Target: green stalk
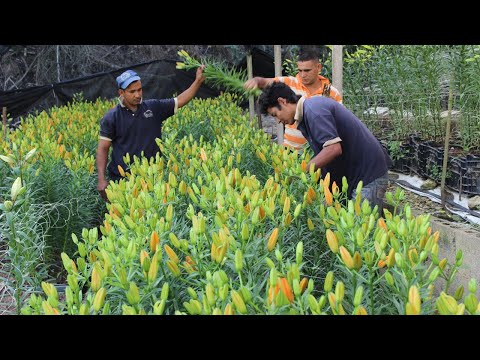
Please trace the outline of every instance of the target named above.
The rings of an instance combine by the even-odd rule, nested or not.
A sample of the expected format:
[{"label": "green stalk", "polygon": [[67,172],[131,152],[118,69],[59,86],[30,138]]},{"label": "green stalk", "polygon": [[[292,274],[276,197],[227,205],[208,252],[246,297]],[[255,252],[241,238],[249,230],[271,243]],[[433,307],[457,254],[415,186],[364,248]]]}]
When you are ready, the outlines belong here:
[{"label": "green stalk", "polygon": [[217,61],[213,59],[205,58],[201,62],[193,58],[183,50],[178,52],[178,55],[183,58],[184,62],[177,62],[177,69],[191,70],[199,67],[205,65],[203,73],[206,83],[220,88],[224,88],[228,91],[231,91],[243,97],[247,98],[250,96],[259,96],[261,92],[261,89],[248,90],[244,89],[243,85],[247,79],[245,71],[241,70],[230,69],[226,63]]}]

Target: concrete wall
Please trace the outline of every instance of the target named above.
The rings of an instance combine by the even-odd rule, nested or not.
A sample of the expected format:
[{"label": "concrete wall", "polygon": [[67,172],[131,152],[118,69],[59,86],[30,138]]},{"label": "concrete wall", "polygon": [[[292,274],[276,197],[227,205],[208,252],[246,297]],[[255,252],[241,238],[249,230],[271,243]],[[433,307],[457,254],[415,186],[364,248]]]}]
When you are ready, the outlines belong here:
[{"label": "concrete wall", "polygon": [[[440,231],[440,237],[438,242],[439,248],[439,259],[447,258],[449,264],[454,264],[457,250],[461,249],[463,253],[463,263],[456,274],[454,279],[447,292],[452,295],[455,290],[458,286],[463,285],[465,289],[465,294],[468,294],[468,281],[474,277],[480,283],[480,232],[465,224],[459,223],[451,222],[431,216],[430,220],[433,231]],[[437,281],[435,290],[436,294],[445,289],[445,281]],[[414,211],[417,217],[421,212]]]}]

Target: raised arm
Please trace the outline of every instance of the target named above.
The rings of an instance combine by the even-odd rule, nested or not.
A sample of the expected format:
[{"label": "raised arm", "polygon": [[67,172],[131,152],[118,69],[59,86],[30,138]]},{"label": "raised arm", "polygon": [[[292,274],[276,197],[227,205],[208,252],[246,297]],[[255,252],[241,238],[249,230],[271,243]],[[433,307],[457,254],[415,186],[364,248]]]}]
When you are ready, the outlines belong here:
[{"label": "raised arm", "polygon": [[251,90],[258,88],[262,89],[271,84],[274,82],[274,78],[254,77],[254,78],[247,80],[244,84],[244,88],[247,90]]},{"label": "raised arm", "polygon": [[204,82],[205,78],[203,74],[203,71],[205,67],[205,65],[203,65],[198,68],[197,69],[196,73],[196,77],[194,81],[188,89],[187,89],[183,92],[177,97],[178,103],[178,108],[180,108],[188,103],[196,94],[202,83]]}]

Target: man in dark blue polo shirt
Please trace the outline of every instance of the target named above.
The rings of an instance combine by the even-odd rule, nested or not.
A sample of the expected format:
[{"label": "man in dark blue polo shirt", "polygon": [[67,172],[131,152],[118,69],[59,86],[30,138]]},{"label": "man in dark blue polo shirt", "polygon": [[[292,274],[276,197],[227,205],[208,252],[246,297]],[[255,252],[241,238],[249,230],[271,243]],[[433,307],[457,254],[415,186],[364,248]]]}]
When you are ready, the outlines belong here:
[{"label": "man in dark blue polo shirt", "polygon": [[119,165],[124,172],[128,170],[123,160],[124,156],[128,153],[132,159],[135,154],[138,158],[142,155],[148,158],[154,157],[160,150],[154,139],[161,138],[162,124],[166,119],[175,114],[177,110],[188,103],[195,95],[205,79],[203,75],[204,66],[200,66],[197,70],[195,79],[191,86],[175,98],[143,100],[141,80],[137,73],[131,70],[126,71],[116,78],[119,96],[119,104],[105,114],[100,123],[100,138],[96,158],[97,163],[98,183],[97,189],[102,197],[106,200],[105,190],[108,185],[106,173],[108,154],[110,146],[112,146],[112,156],[108,168],[109,179],[116,181],[121,179]]},{"label": "man in dark blue polo shirt", "polygon": [[296,121],[299,129],[308,141],[314,153],[314,157],[310,161],[307,170],[313,162],[315,169],[321,168],[323,177],[330,171],[331,180],[336,182],[340,187],[343,175],[348,180],[348,198],[356,196],[354,191],[361,180],[363,180],[362,197],[367,198],[372,205],[378,204],[380,213],[383,207],[383,198],[388,182],[388,169],[391,164],[389,156],[376,138],[362,122],[350,111],[341,104],[327,97],[319,96],[308,98],[298,96],[286,85],[282,83],[274,83],[264,89],[259,101],[262,113],[271,115],[284,124],[292,124]]}]

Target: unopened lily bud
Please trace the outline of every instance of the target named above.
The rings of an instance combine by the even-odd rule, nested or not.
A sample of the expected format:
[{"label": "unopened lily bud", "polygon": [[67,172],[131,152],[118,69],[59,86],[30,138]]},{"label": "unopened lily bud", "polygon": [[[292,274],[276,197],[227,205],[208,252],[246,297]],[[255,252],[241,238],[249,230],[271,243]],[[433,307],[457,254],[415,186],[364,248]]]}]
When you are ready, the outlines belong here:
[{"label": "unopened lily bud", "polygon": [[162,287],[160,299],[166,301],[168,298],[169,290],[169,286],[168,282],[165,282]]},{"label": "unopened lily bud", "polygon": [[229,279],[228,276],[224,270],[218,270],[217,272],[219,276],[221,281],[223,284],[227,284],[229,283]]},{"label": "unopened lily bud", "polygon": [[215,291],[213,286],[209,281],[206,286],[205,292],[206,292],[207,301],[210,306],[212,306],[214,305],[216,301],[215,296]]},{"label": "unopened lily bud", "polygon": [[92,271],[91,278],[91,287],[92,291],[96,292],[101,286],[101,280],[102,280],[100,272],[101,271],[97,265],[99,263],[95,263],[95,264]]},{"label": "unopened lily bud", "polygon": [[[188,251],[189,245],[188,241],[186,239],[182,239],[178,241],[180,242],[180,248],[184,251]],[[160,258],[159,261],[161,258],[160,256]]]},{"label": "unopened lily bud", "polygon": [[471,278],[468,283],[468,289],[470,293],[475,294],[477,290],[477,282],[475,278]]},{"label": "unopened lily bud", "polygon": [[299,279],[293,279],[292,283],[293,287],[293,291],[295,296],[298,297],[301,295],[301,291],[300,284],[298,280]]},{"label": "unopened lily bud", "polygon": [[315,227],[314,226],[313,222],[309,217],[307,220],[307,225],[309,230],[312,231],[313,231]]},{"label": "unopened lily bud", "polygon": [[442,315],[450,315],[450,313],[447,307],[443,297],[438,297],[435,302],[435,304],[439,314]]},{"label": "unopened lily bud", "polygon": [[283,209],[283,215],[286,215],[289,211],[291,203],[290,202],[290,198],[287,196],[285,199]]},{"label": "unopened lily bud", "polygon": [[310,294],[308,296],[308,301],[310,309],[313,312],[311,313],[317,314],[319,311],[318,303],[314,296]]},{"label": "unopened lily bud", "polygon": [[69,275],[67,275],[67,282],[72,291],[76,291],[78,288],[78,281],[75,275],[71,274]]},{"label": "unopened lily bud", "polygon": [[265,257],[265,260],[269,268],[271,269],[275,268],[275,264],[274,263],[271,259],[267,257],[266,259]]},{"label": "unopened lily bud", "polygon": [[119,267],[118,269],[117,267],[118,277],[118,278],[124,289],[127,289],[129,285],[129,283],[127,279],[127,275],[126,271],[123,267]]},{"label": "unopened lily bud", "polygon": [[192,299],[196,299],[198,298],[197,294],[193,288],[191,287],[187,287],[187,292],[190,296]]},{"label": "unopened lily bud", "polygon": [[333,271],[329,271],[326,276],[324,284],[324,291],[327,293],[331,291],[333,284],[333,279],[334,275]]},{"label": "unopened lily bud", "polygon": [[366,311],[365,307],[361,306],[359,306],[355,311],[354,315],[368,315],[367,311]]},{"label": "unopened lily bud", "polygon": [[167,255],[171,261],[172,262],[176,264],[179,263],[179,259],[177,255],[173,249],[169,246],[166,243],[164,246],[165,251],[167,254]]},{"label": "unopened lily bud", "polygon": [[270,285],[271,287],[275,287],[277,285],[278,279],[277,272],[275,268],[272,268],[270,271]]},{"label": "unopened lily bud", "polygon": [[224,315],[234,315],[235,313],[231,304],[232,303],[228,303],[225,308],[224,313]]},{"label": "unopened lily bud", "polygon": [[231,290],[231,297],[237,311],[242,314],[246,314],[248,312],[245,304],[244,301],[241,296],[237,291],[233,290]]},{"label": "unopened lily bud", "polygon": [[390,286],[394,286],[394,279],[390,272],[386,271],[388,272],[385,272],[384,277],[385,275],[385,279]]},{"label": "unopened lily bud", "polygon": [[15,202],[18,196],[24,188],[23,186],[22,188],[22,181],[20,177],[17,177],[13,184],[11,188],[11,198],[12,202]]},{"label": "unopened lily bud", "polygon": [[170,241],[175,248],[179,249],[181,245],[180,246],[180,242],[177,237],[174,233],[169,233],[169,237]]},{"label": "unopened lily bud", "polygon": [[150,268],[151,261],[150,258],[147,253],[146,254],[145,250],[141,250],[148,256],[145,256],[141,262],[143,271],[148,272]]},{"label": "unopened lily bud", "polygon": [[353,263],[354,269],[358,271],[362,266],[362,259],[360,253],[357,251],[355,251],[355,253],[353,257]]},{"label": "unopened lily bud", "polygon": [[422,262],[426,259],[428,255],[427,251],[423,250],[422,250],[419,257],[419,261]]},{"label": "unopened lily bud", "polygon": [[199,315],[202,314],[202,306],[200,302],[198,300],[192,299],[191,301],[190,299],[191,313],[191,314],[195,315]]},{"label": "unopened lily bud", "polygon": [[395,261],[397,265],[399,268],[403,268],[404,265],[404,261],[402,255],[399,253],[395,253],[394,256]]},{"label": "unopened lily bud", "polygon": [[149,283],[152,284],[155,280],[157,278],[158,270],[158,262],[156,259],[156,257],[154,257],[155,260],[150,263],[150,268],[148,269],[148,273],[147,278]]},{"label": "unopened lily bud", "polygon": [[65,296],[68,307],[71,307],[73,305],[74,301],[74,297],[72,289],[70,287],[66,287],[65,292]]},{"label": "unopened lily bud", "polygon": [[349,252],[344,246],[340,246],[339,250],[341,257],[343,261],[347,267],[350,270],[354,268],[354,264],[353,259]]},{"label": "unopened lily bud", "polygon": [[295,209],[294,212],[294,219],[298,217],[300,213],[302,204],[298,204]]},{"label": "unopened lily bud", "polygon": [[356,242],[359,247],[362,247],[364,242],[364,236],[363,232],[361,228],[358,228],[357,232],[356,230],[355,238]]},{"label": "unopened lily bud", "polygon": [[249,237],[249,231],[247,223],[244,223],[242,226],[241,233],[241,237],[242,241],[246,241]]},{"label": "unopened lily bud", "polygon": [[365,263],[370,267],[372,266],[373,262],[374,261],[372,252],[368,251],[367,250],[364,254]]},{"label": "unopened lily bud", "polygon": [[307,288],[309,293],[313,293],[312,292],[314,288],[314,281],[313,279],[309,279],[308,282],[308,286]]},{"label": "unopened lily bud", "polygon": [[361,286],[359,286],[356,291],[355,293],[354,300],[354,306],[356,307],[360,305],[362,300],[363,294],[363,287]]},{"label": "unopened lily bud", "polygon": [[389,268],[393,267],[395,263],[395,251],[392,247],[389,252],[388,259],[386,262],[386,263],[388,267]]},{"label": "unopened lily bud", "polygon": [[440,273],[440,269],[441,268],[437,267],[430,273],[429,277],[429,281],[431,282],[434,282]]},{"label": "unopened lily bud", "polygon": [[338,281],[336,285],[335,293],[335,297],[336,297],[338,303],[340,303],[343,301],[345,289],[344,283],[342,281]]},{"label": "unopened lily bud", "polygon": [[249,303],[251,301],[252,297],[252,296],[249,290],[244,286],[243,285],[240,289],[240,293],[245,302],[245,303]]},{"label": "unopened lily bud", "polygon": [[164,311],[166,303],[166,300],[162,299],[161,299],[154,304],[153,311],[155,315],[162,315]]},{"label": "unopened lily bud", "polygon": [[380,247],[383,251],[384,250],[388,242],[388,233],[386,232],[384,232],[380,239]]},{"label": "unopened lily bud", "polygon": [[167,262],[167,266],[174,276],[175,277],[179,277],[181,275],[180,270],[175,262],[171,260],[168,260]]},{"label": "unopened lily bud", "polygon": [[125,315],[138,315],[136,309],[131,306],[124,304],[122,306],[122,314]]},{"label": "unopened lily bud", "polygon": [[305,277],[300,281],[299,286],[300,284],[300,292],[301,294],[306,290],[308,283],[309,280]]},{"label": "unopened lily bud", "polygon": [[407,315],[409,311],[411,315],[416,315],[420,314],[421,308],[421,300],[419,291],[416,285],[412,285],[409,290],[409,294],[408,299],[409,303],[407,303],[407,309],[409,304],[411,308],[407,310]]},{"label": "unopened lily bud", "polygon": [[140,302],[140,296],[138,288],[136,284],[132,281],[131,280],[129,289],[126,294],[127,300],[129,303],[129,304],[134,306]]},{"label": "unopened lily bud", "polygon": [[87,253],[85,245],[83,242],[79,242],[77,246],[78,246],[79,255],[83,258],[84,257],[88,254]]},{"label": "unopened lily bud", "polygon": [[454,296],[455,300],[460,301],[462,299],[464,292],[464,287],[465,286],[461,285],[456,290],[453,296]]},{"label": "unopened lily bud", "polygon": [[367,199],[364,199],[361,206],[361,213],[364,215],[368,215],[370,214],[372,210],[370,205]]},{"label": "unopened lily bud", "polygon": [[281,263],[283,259],[281,251],[277,248],[275,251],[275,254],[277,261]]},{"label": "unopened lily bud", "polygon": [[462,265],[463,261],[463,253],[461,249],[459,249],[456,254],[456,266],[459,267]]},{"label": "unopened lily bud", "polygon": [[287,213],[286,217],[285,215],[284,224],[285,226],[289,226],[292,220],[292,216],[290,212],[288,213]]},{"label": "unopened lily bud", "polygon": [[476,297],[472,292],[465,297],[464,303],[467,310],[471,314],[475,314],[478,305],[478,301]]},{"label": "unopened lily bud", "polygon": [[4,205],[5,208],[7,212],[11,211],[11,210],[13,207],[13,202],[9,200],[5,200],[3,205]]},{"label": "unopened lily bud", "polygon": [[296,263],[299,265],[301,265],[303,257],[303,242],[301,241],[297,243],[296,250]]},{"label": "unopened lily bud", "polygon": [[88,315],[89,311],[89,306],[86,305],[88,304],[81,304],[79,310],[79,315]]},{"label": "unopened lily bud", "polygon": [[412,249],[408,251],[408,256],[410,261],[413,267],[418,261],[418,256],[417,252],[415,248]]},{"label": "unopened lily bud", "polygon": [[441,270],[443,271],[447,263],[447,258],[442,259],[439,263],[439,265],[438,265]]},{"label": "unopened lily bud", "polygon": [[215,307],[212,312],[212,315],[223,315],[222,310],[217,307]]},{"label": "unopened lily bud", "polygon": [[338,242],[336,237],[334,233],[329,229],[327,229],[326,233],[326,237],[328,245],[331,251],[336,254],[339,250]]},{"label": "unopened lily bud", "polygon": [[[140,264],[142,265],[142,269],[146,258],[148,258],[150,261],[148,253],[144,250],[141,250],[139,257],[140,257]],[[146,271],[145,269],[142,270]]]},{"label": "unopened lily bud", "polygon": [[93,303],[94,311],[97,312],[103,307],[105,300],[106,293],[106,289],[103,287],[99,289],[95,295],[94,301]]},{"label": "unopened lily bud", "polygon": [[183,195],[185,195],[187,191],[187,187],[186,183],[182,180],[179,185],[179,192]]},{"label": "unopened lily bud", "polygon": [[47,301],[43,301],[42,304],[42,308],[46,316],[47,315],[58,315],[59,313],[59,311],[51,306]]},{"label": "unopened lily bud", "polygon": [[228,284],[224,284],[219,290],[219,296],[222,301],[224,301],[226,300],[228,296],[228,292],[229,288]]},{"label": "unopened lily bud", "polygon": [[434,243],[431,250],[434,255],[438,256],[438,254],[439,248],[438,243]]},{"label": "unopened lily bud", "polygon": [[447,310],[447,314],[454,314],[457,312],[458,306],[457,302],[456,301],[452,296],[448,295],[442,291],[440,295],[440,299],[441,297]]},{"label": "unopened lily bud", "polygon": [[235,268],[238,273],[239,273],[242,271],[243,265],[243,255],[241,249],[237,249],[235,253]]},{"label": "unopened lily bud", "polygon": [[[274,228],[271,234],[267,243],[267,247],[268,251],[272,251],[274,249],[277,242],[279,230],[279,228]],[[281,261],[280,259],[279,261]]]},{"label": "unopened lily bud", "polygon": [[336,307],[337,309],[337,302],[335,294],[331,292],[329,292],[328,295],[328,299],[330,306],[331,309],[334,314],[337,314]]}]

